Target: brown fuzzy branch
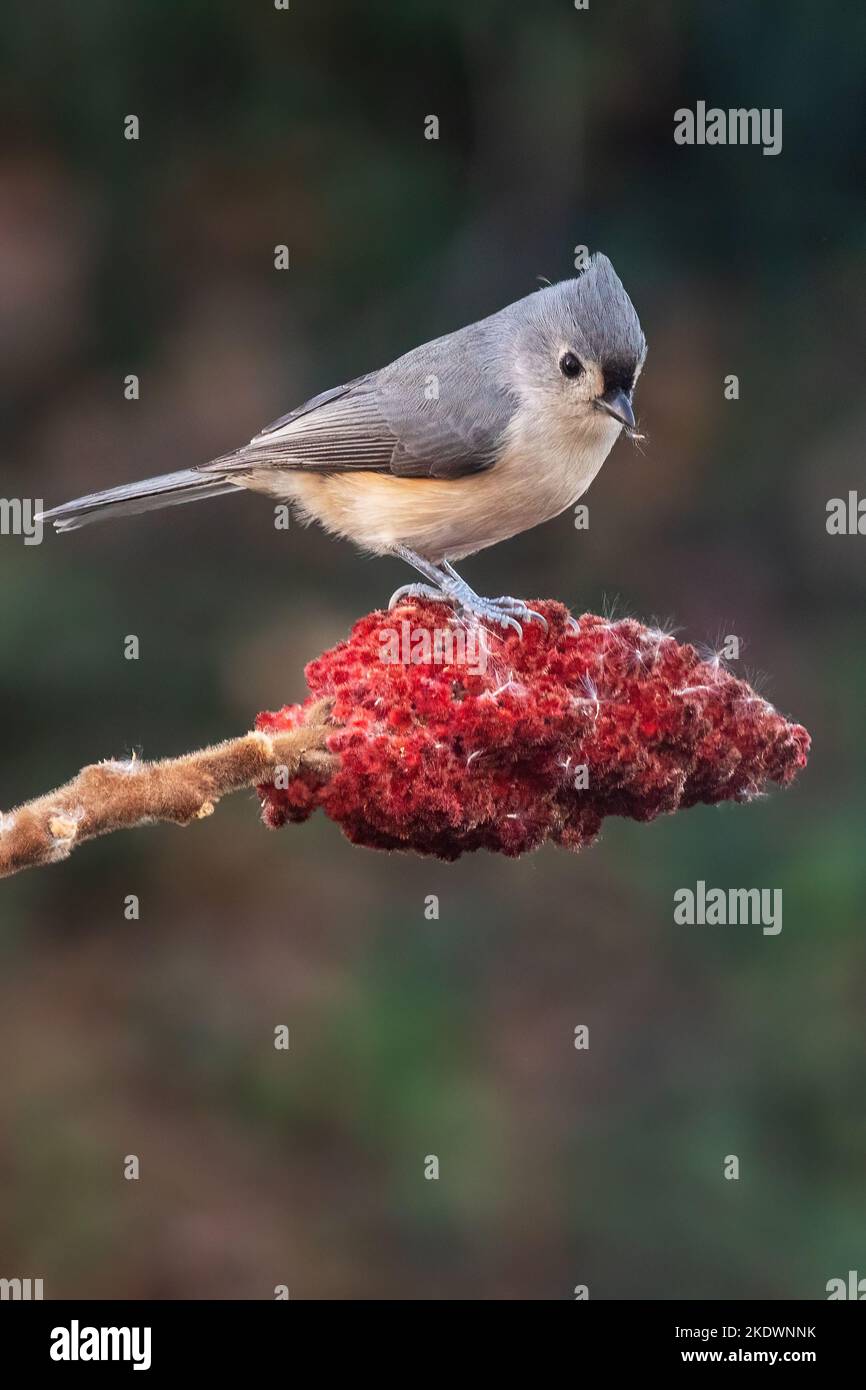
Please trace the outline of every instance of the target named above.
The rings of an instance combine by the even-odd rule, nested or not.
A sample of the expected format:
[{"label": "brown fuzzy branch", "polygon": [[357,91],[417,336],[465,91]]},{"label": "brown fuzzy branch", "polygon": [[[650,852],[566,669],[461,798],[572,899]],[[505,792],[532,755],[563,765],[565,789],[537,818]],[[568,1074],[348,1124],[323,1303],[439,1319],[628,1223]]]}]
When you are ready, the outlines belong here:
[{"label": "brown fuzzy branch", "polygon": [[298,728],[272,734],[254,732],[178,758],[152,762],[140,760],[108,761],[86,767],[62,788],[0,816],[0,877],[67,858],[78,844],[113,831],[161,821],[185,825],[210,815],[221,797],[244,788],[272,781],[278,769],[289,779],[311,767],[329,775],[338,761],[327,749],[327,738],[335,729],[328,721],[332,701],[322,700],[308,710],[305,722]]}]

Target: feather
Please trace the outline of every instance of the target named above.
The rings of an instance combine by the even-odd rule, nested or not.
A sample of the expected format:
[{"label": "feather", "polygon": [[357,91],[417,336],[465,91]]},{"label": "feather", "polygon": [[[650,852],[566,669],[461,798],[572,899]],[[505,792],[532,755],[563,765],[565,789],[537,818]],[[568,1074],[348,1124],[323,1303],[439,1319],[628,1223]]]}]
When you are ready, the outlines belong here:
[{"label": "feather", "polygon": [[196,470],[187,469],[90,494],[38,515],[37,520],[53,522],[55,529],[63,532],[77,529],[94,521],[133,514],[237,492],[235,484],[204,477]]}]

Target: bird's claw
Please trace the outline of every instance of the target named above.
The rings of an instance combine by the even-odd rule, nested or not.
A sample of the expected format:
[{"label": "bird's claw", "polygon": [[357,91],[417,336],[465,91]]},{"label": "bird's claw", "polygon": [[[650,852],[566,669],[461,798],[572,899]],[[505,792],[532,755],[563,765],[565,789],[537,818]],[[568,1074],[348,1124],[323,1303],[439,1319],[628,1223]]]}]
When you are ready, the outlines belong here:
[{"label": "bird's claw", "polygon": [[407,600],[421,598],[447,604],[477,618],[484,619],[506,628],[512,627],[522,639],[523,630],[519,622],[514,616],[501,610],[494,601],[482,599],[474,595],[439,590],[431,585],[412,583],[400,587],[392,594],[387,608],[391,611]]},{"label": "bird's claw", "polygon": [[412,583],[400,587],[392,595],[388,604],[388,610],[391,611],[407,599],[424,598],[440,602],[447,601],[446,596],[440,591],[432,586],[418,583]]},{"label": "bird's claw", "polygon": [[516,617],[509,613],[502,611],[490,602],[482,599],[477,604],[463,605],[466,610],[476,617],[504,628],[511,628],[516,632],[519,639],[523,638],[523,627]]},{"label": "bird's claw", "polygon": [[549,631],[549,625],[544,615],[537,611],[532,609],[524,601],[505,595],[492,599],[483,601],[524,622],[536,622],[542,625],[545,632]]},{"label": "bird's claw", "polygon": [[538,622],[546,633],[550,628],[543,614],[532,609],[521,600],[505,595],[491,599],[480,597],[455,574],[445,579],[441,589],[423,583],[413,583],[402,586],[392,595],[388,606],[390,611],[406,600],[420,598],[449,603],[476,619],[516,632],[519,639],[523,637],[523,622]]},{"label": "bird's claw", "polygon": [[507,596],[490,599],[481,597],[468,590],[468,592],[455,592],[454,599],[464,611],[479,619],[506,629],[511,628],[516,632],[519,638],[523,638],[523,622],[539,622],[546,633],[549,624],[542,614],[528,607],[523,601]]}]

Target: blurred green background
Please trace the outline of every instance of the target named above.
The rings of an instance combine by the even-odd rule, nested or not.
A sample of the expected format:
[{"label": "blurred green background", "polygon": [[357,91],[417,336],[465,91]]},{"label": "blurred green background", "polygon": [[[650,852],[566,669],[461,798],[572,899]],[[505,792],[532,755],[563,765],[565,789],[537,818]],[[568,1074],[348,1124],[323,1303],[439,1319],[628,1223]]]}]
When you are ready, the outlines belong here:
[{"label": "blurred green background", "polygon": [[[826,535],[826,501],[866,485],[864,465],[864,7],[847,3],[658,0],[653,5],[487,0],[292,0],[290,12],[227,0],[26,5],[7,5],[0,30],[0,348],[3,496],[60,500],[207,458],[235,445],[300,400],[572,272],[576,244],[608,252],[636,303],[651,347],[637,398],[646,445],[618,444],[589,494],[590,531],[576,532],[570,514],[464,564],[473,586],[672,620],[690,641],[742,638],[741,673],[814,734],[812,763],[792,790],[746,806],[696,810],[646,826],[610,821],[598,846],[576,858],[547,849],[520,862],[474,855],[453,866],[353,849],[324,817],[273,835],[260,827],[254,795],[234,797],[205,825],[120,834],[0,886],[0,1276],[44,1277],[46,1296],[268,1298],[281,1282],[298,1298],[568,1298],[584,1282],[593,1298],[822,1298],[827,1279],[866,1267],[864,736],[864,538]],[[268,502],[247,496],[116,523],[31,547],[0,537],[0,805],[7,809],[104,755],[167,756],[246,729],[257,712],[304,696],[303,665],[409,577],[397,562],[368,560],[317,530],[276,532]],[[783,108],[783,153],[674,145],[673,112],[695,104]],[[784,930],[674,926],[673,892],[702,878],[710,885],[783,888]],[[123,1156],[140,1156],[141,1181],[123,1181]],[[274,271],[275,244],[290,246],[291,271]],[[123,400],[126,374],[141,376],[141,400]],[[276,1024],[291,1027],[290,1052],[273,1050]],[[723,1180],[726,1154],[740,1156],[740,1181]],[[425,115],[440,116],[439,142],[423,139]],[[122,138],[127,113],[142,122],[137,144]],[[141,920],[124,920],[126,895],[140,895]],[[424,1181],[426,1154],[440,1157],[440,1181]],[[124,660],[123,637],[135,633],[142,659]],[[739,374],[740,400],[724,399],[726,374]],[[589,1052],[572,1047],[579,1023],[590,1026]],[[440,920],[425,920],[426,895],[440,895]]]}]

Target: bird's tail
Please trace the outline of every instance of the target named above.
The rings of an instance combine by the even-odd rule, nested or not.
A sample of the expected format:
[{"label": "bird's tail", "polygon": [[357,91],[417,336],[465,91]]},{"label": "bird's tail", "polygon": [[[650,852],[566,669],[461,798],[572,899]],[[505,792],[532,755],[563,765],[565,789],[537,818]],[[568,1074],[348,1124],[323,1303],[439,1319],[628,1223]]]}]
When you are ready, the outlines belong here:
[{"label": "bird's tail", "polygon": [[239,488],[221,478],[189,469],[152,478],[87,495],[39,514],[35,520],[52,522],[58,531],[70,531],[98,520],[140,513],[231,493],[238,493]]}]

